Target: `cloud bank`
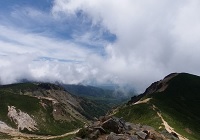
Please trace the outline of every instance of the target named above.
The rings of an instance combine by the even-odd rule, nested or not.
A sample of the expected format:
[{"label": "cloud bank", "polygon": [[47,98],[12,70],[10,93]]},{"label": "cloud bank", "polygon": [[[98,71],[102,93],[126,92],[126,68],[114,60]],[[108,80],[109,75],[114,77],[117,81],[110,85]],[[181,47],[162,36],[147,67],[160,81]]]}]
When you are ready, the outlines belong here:
[{"label": "cloud bank", "polygon": [[[164,77],[166,75],[172,72],[187,72],[200,75],[199,55],[200,51],[200,17],[198,14],[200,11],[200,3],[198,0],[182,1],[162,0],[164,1],[153,0],[149,1],[127,0],[112,0],[108,1],[100,0],[54,0],[49,11],[45,12],[36,9],[26,8],[25,17],[29,17],[29,20],[23,20],[23,27],[19,29],[8,21],[2,15],[0,16],[3,20],[0,27],[0,65],[1,73],[0,75],[2,83],[10,83],[15,82],[20,79],[27,79],[52,82],[57,81],[65,83],[90,83],[94,82],[101,83],[114,83],[122,85],[128,84],[133,86],[139,91],[143,91],[149,84]],[[24,8],[10,13],[11,17],[19,19]],[[44,28],[36,28],[32,23]],[[65,34],[61,36],[63,29]],[[42,18],[46,20],[38,20]]]}]

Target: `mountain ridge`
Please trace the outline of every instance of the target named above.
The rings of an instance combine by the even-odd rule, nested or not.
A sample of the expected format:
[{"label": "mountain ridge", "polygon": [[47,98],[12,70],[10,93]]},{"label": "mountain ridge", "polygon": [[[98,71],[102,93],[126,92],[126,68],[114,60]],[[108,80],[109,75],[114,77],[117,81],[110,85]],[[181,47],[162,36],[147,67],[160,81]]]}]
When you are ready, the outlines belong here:
[{"label": "mountain ridge", "polygon": [[[23,129],[15,123],[19,123],[18,116],[27,116],[27,120],[36,120],[36,123],[32,126],[27,125],[26,130],[19,130],[19,132],[28,133],[35,133],[28,131],[28,128],[36,129],[43,130],[35,134],[58,135],[71,131],[74,135],[78,128],[83,127],[84,123],[90,124],[87,128],[86,126],[77,133],[83,136],[87,133],[89,137],[97,133],[96,129],[103,132],[102,134],[106,133],[106,139],[111,138],[127,138],[132,136],[132,134],[125,134],[127,125],[122,131],[115,130],[116,134],[111,131],[113,128],[110,124],[115,123],[115,129],[121,129],[121,118],[124,118],[124,125],[129,124],[134,128],[137,127],[137,131],[132,131],[131,128],[128,132],[133,133],[133,136],[141,139],[140,134],[143,134],[151,138],[154,132],[157,133],[156,137],[162,138],[162,134],[166,134],[165,137],[170,137],[174,139],[187,140],[197,140],[200,136],[200,129],[198,124],[200,124],[200,112],[199,108],[200,104],[200,77],[186,73],[172,73],[165,77],[161,80],[153,83],[146,89],[144,93],[137,96],[134,96],[126,103],[117,107],[110,111],[109,116],[101,117],[92,123],[87,123],[89,118],[99,116],[99,112],[102,113],[104,108],[95,100],[90,100],[68,93],[64,88],[57,85],[46,83],[31,83],[15,84],[3,86],[0,86],[0,111],[1,109],[0,118],[0,125],[7,124],[13,128]],[[105,127],[104,123],[108,123],[106,126],[106,131],[102,130],[101,125]],[[44,121],[37,118],[37,114],[41,118],[47,119]],[[46,127],[42,128],[42,124],[46,124]],[[102,132],[97,132],[98,136]],[[152,127],[156,130],[151,129],[147,129]],[[91,128],[92,125],[92,131],[90,134]],[[13,111],[10,113],[9,109]],[[57,131],[54,131],[55,127]]]},{"label": "mountain ridge", "polygon": [[[124,117],[127,121],[140,123],[145,124],[145,123],[156,128],[158,130],[166,129],[163,124],[162,117],[166,121],[168,125],[174,128],[174,132],[181,135],[186,138],[192,140],[197,140],[200,136],[200,130],[197,124],[200,124],[200,112],[199,108],[200,94],[200,77],[191,74],[185,73],[174,73],[167,76],[163,79],[159,81],[152,83],[146,90],[143,94],[136,96],[132,97],[130,101],[127,102],[127,104],[119,108],[114,114],[118,117]],[[161,116],[158,115],[160,112]]]},{"label": "mountain ridge", "polygon": [[[69,93],[62,87],[54,84],[46,83],[17,83],[19,84],[3,85],[0,86],[0,109],[1,111],[0,116],[0,120],[5,127],[9,126],[9,130],[16,130],[19,132],[32,133],[42,135],[59,135],[73,130],[78,128],[82,126],[94,117],[98,116],[105,112],[100,105],[93,102],[87,99],[73,95]],[[25,120],[30,120],[35,123],[31,128],[29,122],[25,123],[19,119],[24,117],[26,116]],[[22,127],[21,123],[24,123],[25,127]]]}]

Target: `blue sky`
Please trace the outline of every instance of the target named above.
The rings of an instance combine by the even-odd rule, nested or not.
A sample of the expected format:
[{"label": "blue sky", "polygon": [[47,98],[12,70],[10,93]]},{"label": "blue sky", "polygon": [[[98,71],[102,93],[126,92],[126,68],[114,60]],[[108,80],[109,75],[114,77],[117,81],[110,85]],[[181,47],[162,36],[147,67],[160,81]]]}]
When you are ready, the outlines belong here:
[{"label": "blue sky", "polygon": [[111,0],[109,1],[95,0],[15,0],[2,0],[0,3],[0,70],[1,68],[0,80],[2,84],[7,84],[17,82],[21,79],[49,82],[53,82],[58,81],[64,83],[73,84],[82,83],[86,84],[97,83],[101,84],[110,83],[122,85],[131,85],[142,92],[149,84],[162,78],[172,72],[187,72],[200,75],[200,68],[198,60],[200,59],[200,40],[200,18],[198,13],[200,12],[200,2],[196,0],[186,1],[178,1],[166,0],[162,1],[154,0],[150,1],[126,0]]},{"label": "blue sky", "polygon": [[[83,12],[77,11],[74,17],[71,16],[66,18],[64,14],[63,17],[61,17],[55,18],[52,14],[51,12],[54,2],[53,0],[28,0],[30,1],[22,0],[9,0],[5,1],[0,1],[1,20],[2,24],[9,26],[9,25],[13,27],[28,31],[34,33],[38,33],[47,36],[60,39],[64,39],[68,40],[70,39],[74,39],[75,36],[81,36],[85,34],[85,32],[90,32],[96,34],[98,34],[98,36],[92,38],[94,41],[103,39],[103,40],[111,42],[115,40],[116,36],[105,29],[101,29],[98,24],[96,25],[92,25],[91,21]],[[84,44],[84,42],[81,42],[88,47],[92,47],[96,45],[96,44],[90,45],[92,44]],[[97,45],[98,46],[101,47],[101,46]]]},{"label": "blue sky", "polygon": [[1,6],[0,5],[1,9],[1,10],[8,11],[8,12],[14,8],[23,6],[24,7],[31,7],[44,11],[50,11],[53,4],[53,1],[51,0],[31,0],[27,1],[23,0],[5,0],[0,2]]},{"label": "blue sky", "polygon": [[[114,42],[117,37],[99,24],[93,24],[90,18],[80,10],[73,15],[68,16],[63,13],[53,14],[52,11],[54,4],[54,0],[32,0],[28,1],[24,0],[7,0],[5,1],[0,1],[0,28],[1,30],[0,39],[2,43],[0,47],[1,48],[2,60],[6,60],[1,65],[3,69],[14,68],[14,69],[19,65],[24,65],[27,70],[24,75],[24,69],[17,70],[17,76],[15,70],[1,77],[3,85],[4,84],[16,82],[22,79],[26,79],[51,82],[58,81],[65,83],[79,83],[86,80],[84,78],[79,78],[76,76],[82,75],[75,71],[81,67],[88,66],[86,58],[90,55],[95,55],[103,57],[106,57],[106,53],[104,49],[105,45]],[[71,78],[66,77],[66,73],[62,72],[58,74],[57,69],[54,71],[48,70],[55,66],[55,65],[60,68],[62,66],[70,69],[71,74],[71,69],[75,69]],[[35,69],[40,74],[33,76],[32,69],[31,67],[36,65],[38,63]],[[37,70],[38,64],[44,65],[47,65],[47,69]],[[14,57],[22,57],[19,62],[15,62]],[[46,73],[51,74],[57,76],[52,76],[46,75]],[[30,55],[27,62],[26,56]]]}]

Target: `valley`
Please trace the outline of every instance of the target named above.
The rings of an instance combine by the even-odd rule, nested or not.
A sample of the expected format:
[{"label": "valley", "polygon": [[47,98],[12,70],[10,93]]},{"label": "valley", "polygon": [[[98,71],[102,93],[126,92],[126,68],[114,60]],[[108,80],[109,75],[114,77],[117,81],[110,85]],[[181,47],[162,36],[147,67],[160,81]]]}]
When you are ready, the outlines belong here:
[{"label": "valley", "polygon": [[197,140],[200,136],[200,130],[198,126],[200,123],[200,113],[199,108],[200,94],[200,77],[185,73],[174,73],[167,76],[163,79],[150,85],[143,94],[133,96],[128,102],[127,99],[121,100],[111,94],[111,91],[105,90],[99,88],[78,86],[74,85],[70,87],[65,88],[59,85],[47,83],[23,83],[8,85],[4,85],[0,87],[0,139],[56,139],[69,139],[73,136],[75,140],[82,139],[96,139],[101,140],[110,138],[110,140],[114,139],[128,139],[134,136],[134,140],[147,139],[164,139]]}]

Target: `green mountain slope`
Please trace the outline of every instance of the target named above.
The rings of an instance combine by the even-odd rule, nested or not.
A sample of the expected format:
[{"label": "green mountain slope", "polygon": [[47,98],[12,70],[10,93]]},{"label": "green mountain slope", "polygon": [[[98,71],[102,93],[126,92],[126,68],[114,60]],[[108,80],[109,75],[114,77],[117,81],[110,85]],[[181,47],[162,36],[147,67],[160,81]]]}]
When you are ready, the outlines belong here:
[{"label": "green mountain slope", "polygon": [[[38,134],[43,135],[57,135],[65,133],[81,127],[90,119],[94,117],[98,117],[98,116],[103,114],[107,108],[102,108],[97,104],[90,100],[82,98],[72,95],[66,91],[61,87],[53,84],[43,83],[22,83],[20,84],[16,84],[0,86],[0,125],[5,123],[5,124],[14,129],[17,129],[22,132]],[[38,129],[29,130],[30,124],[36,124],[32,128],[36,127]],[[16,118],[9,117],[9,108],[12,108],[10,114]],[[19,123],[25,123],[20,127]],[[21,122],[19,121],[21,116]],[[29,123],[33,121],[35,123]],[[24,128],[24,126],[28,126]]]},{"label": "green mountain slope", "polygon": [[72,94],[77,96],[86,98],[93,101],[100,106],[102,106],[102,108],[107,108],[107,110],[106,112],[110,110],[111,108],[121,104],[129,100],[129,98],[133,95],[135,95],[135,92],[133,90],[128,92],[126,95],[121,91],[116,91],[113,89],[108,89],[91,86],[77,85],[62,85],[65,89],[66,90]]},{"label": "green mountain slope", "polygon": [[[161,130],[165,128],[162,122],[162,118],[163,119],[173,128],[175,132],[191,140],[198,140],[200,137],[200,108],[199,110],[200,102],[200,77],[193,75],[185,73],[175,74],[177,73],[169,75],[162,80],[154,83],[149,87],[147,89],[143,94],[138,97],[133,97],[131,101],[130,101],[124,106],[118,109],[115,115],[119,117],[124,117],[128,121],[150,125],[161,131]],[[159,114],[163,117],[161,118],[159,115]]]},{"label": "green mountain slope", "polygon": [[71,93],[75,95],[91,98],[112,98],[113,96],[113,90],[105,90],[101,88],[91,86],[77,85],[63,85],[64,88]]}]

